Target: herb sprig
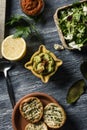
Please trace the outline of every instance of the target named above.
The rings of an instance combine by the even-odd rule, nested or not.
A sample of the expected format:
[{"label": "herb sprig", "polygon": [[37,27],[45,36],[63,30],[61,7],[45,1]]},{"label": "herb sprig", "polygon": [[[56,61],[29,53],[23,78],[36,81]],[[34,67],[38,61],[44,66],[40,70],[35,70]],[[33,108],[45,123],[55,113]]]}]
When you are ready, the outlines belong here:
[{"label": "herb sprig", "polygon": [[32,36],[33,33],[33,35],[38,34],[38,32],[36,28],[35,23],[33,19],[26,16],[15,15],[13,16],[12,16],[6,24],[7,25],[10,27],[15,28],[14,38],[15,37],[22,37],[26,39],[27,37]]}]

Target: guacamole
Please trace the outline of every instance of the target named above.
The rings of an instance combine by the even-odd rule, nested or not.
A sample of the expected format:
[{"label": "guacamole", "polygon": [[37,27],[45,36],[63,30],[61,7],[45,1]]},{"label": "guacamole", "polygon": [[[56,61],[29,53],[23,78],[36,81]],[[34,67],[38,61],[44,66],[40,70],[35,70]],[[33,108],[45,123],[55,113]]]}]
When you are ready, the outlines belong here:
[{"label": "guacamole", "polygon": [[41,53],[37,55],[33,58],[33,69],[36,73],[44,75],[46,75],[53,72],[55,69],[55,62],[51,55],[49,54],[51,53]]}]

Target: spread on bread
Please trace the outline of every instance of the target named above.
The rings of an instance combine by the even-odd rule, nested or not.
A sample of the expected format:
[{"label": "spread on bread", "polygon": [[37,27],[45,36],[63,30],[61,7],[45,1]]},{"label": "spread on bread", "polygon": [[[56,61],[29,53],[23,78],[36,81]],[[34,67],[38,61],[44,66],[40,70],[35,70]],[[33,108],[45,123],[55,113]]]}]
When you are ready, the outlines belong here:
[{"label": "spread on bread", "polygon": [[20,104],[19,109],[22,116],[28,121],[30,122],[26,125],[25,130],[49,130],[46,128],[50,127],[48,128],[53,128],[53,129],[62,127],[64,124],[66,120],[66,114],[63,108],[57,103],[48,103],[43,109],[43,105],[41,101],[36,97],[31,97],[27,98],[21,101]]},{"label": "spread on bread", "polygon": [[25,128],[25,130],[48,130],[48,129],[45,123],[43,122],[39,122],[34,124],[32,123],[28,123]]},{"label": "spread on bread", "polygon": [[63,108],[59,105],[55,103],[49,103],[46,107],[45,105],[44,112],[44,116],[43,114],[44,121],[47,125],[48,127],[53,128],[61,128],[59,127],[63,126],[63,124],[64,124],[66,119],[66,115]]},{"label": "spread on bread", "polygon": [[20,109],[19,107],[21,115],[27,120],[32,123],[36,123],[37,122],[42,118],[43,112],[43,106],[41,102],[38,98],[34,97],[29,97],[31,98],[28,98],[24,100],[20,103]]}]

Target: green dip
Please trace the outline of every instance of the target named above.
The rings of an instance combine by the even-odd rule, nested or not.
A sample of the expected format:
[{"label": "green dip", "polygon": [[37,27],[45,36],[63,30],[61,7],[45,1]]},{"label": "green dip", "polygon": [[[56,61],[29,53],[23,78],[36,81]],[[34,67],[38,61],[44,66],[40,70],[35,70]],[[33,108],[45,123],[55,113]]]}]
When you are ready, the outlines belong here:
[{"label": "green dip", "polygon": [[33,69],[36,73],[44,75],[46,75],[53,72],[55,69],[55,62],[51,55],[49,54],[51,53],[41,53],[37,55],[33,58]]}]

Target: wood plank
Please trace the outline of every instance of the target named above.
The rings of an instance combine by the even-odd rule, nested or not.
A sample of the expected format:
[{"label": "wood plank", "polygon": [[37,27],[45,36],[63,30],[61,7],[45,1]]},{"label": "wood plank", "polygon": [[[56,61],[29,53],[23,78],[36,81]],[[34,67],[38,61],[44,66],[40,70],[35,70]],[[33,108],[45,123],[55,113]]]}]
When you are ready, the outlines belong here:
[{"label": "wood plank", "polygon": [[[4,29],[5,29],[5,9],[6,9],[6,0],[0,0],[0,46],[3,39],[4,39]],[[0,53],[0,57],[1,57],[1,53]],[[2,52],[0,51],[0,52]]]},{"label": "wood plank", "polygon": [[[63,130],[87,130],[87,88],[86,91],[75,104],[71,105],[67,104],[66,100],[66,96],[69,89],[71,85],[75,82],[80,79],[84,79],[81,73],[80,68],[81,63],[87,59],[87,50],[85,51],[80,52],[76,51],[70,51],[66,50],[62,51],[56,51],[52,46],[56,43],[60,43],[60,40],[57,31],[57,29],[54,23],[53,18],[54,13],[57,8],[71,3],[75,2],[75,0],[45,0],[45,6],[43,14],[41,18],[43,19],[37,22],[37,24],[40,35],[41,33],[42,42],[38,41],[36,38],[27,40],[27,52],[26,57],[20,61],[16,62],[14,62],[14,67],[8,72],[11,83],[13,87],[15,93],[16,101],[18,101],[23,96],[33,92],[43,92],[48,94],[55,98],[64,108],[67,114],[67,119],[66,123],[62,129]],[[45,45],[47,49],[48,49],[54,53],[57,57],[63,60],[63,64],[58,70],[50,79],[48,83],[44,84],[40,79],[35,76],[28,70],[24,68],[24,64],[28,61],[34,52],[37,51],[40,43]],[[2,73],[0,73],[0,130],[13,130],[12,125],[12,107],[8,95],[6,83]],[[12,16],[16,14],[19,14],[24,15],[22,11],[21,10],[19,0],[7,0],[8,2],[7,4],[8,12],[6,12],[8,19]],[[10,28],[9,27],[6,34],[10,35],[14,33],[16,29]],[[87,83],[86,81],[86,85],[87,87]]]}]

